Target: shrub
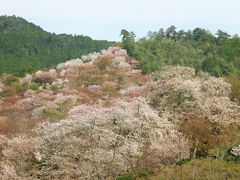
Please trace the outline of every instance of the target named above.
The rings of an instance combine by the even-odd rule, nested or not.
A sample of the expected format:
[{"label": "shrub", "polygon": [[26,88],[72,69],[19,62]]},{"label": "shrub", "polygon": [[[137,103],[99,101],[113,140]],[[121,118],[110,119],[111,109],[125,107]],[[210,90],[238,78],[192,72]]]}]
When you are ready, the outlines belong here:
[{"label": "shrub", "polygon": [[115,76],[114,76],[116,79],[118,86],[118,90],[120,90],[125,82],[126,78],[126,74],[124,72],[118,71],[120,72],[116,72]]},{"label": "shrub", "polygon": [[3,85],[4,83],[4,87],[2,89],[1,96],[13,96],[18,94],[19,78],[16,77],[12,75],[3,75],[2,80]]},{"label": "shrub", "polygon": [[[36,124],[36,123],[40,121],[36,121],[36,119],[29,118],[30,113],[29,111],[25,111],[23,107],[6,103],[5,105],[0,107],[0,115],[1,113],[0,119],[2,119],[1,122],[2,125],[0,126],[4,129],[8,129],[6,130],[2,130],[3,135],[4,134],[11,135],[11,136],[16,134],[19,133],[29,133]],[[18,97],[10,97],[5,100],[9,101],[13,101],[10,103],[14,103]]]},{"label": "shrub", "polygon": [[29,82],[18,83],[14,85],[16,85],[17,93],[19,95],[23,95],[26,91],[30,89],[36,91],[39,89],[40,85],[39,83],[29,81]]},{"label": "shrub", "polygon": [[31,82],[28,84],[28,89],[34,90],[34,91],[38,90],[41,85],[39,83]]},{"label": "shrub", "polygon": [[217,123],[211,122],[207,120],[206,120],[200,115],[187,115],[184,120],[180,125],[180,129],[187,138],[191,141],[192,145],[191,151],[192,157],[201,156],[206,156],[210,154],[217,158],[223,158],[228,147],[232,145],[240,142],[239,138],[240,136],[240,131],[238,125],[235,125],[235,124],[223,126]]},{"label": "shrub", "polygon": [[233,101],[237,101],[237,103],[240,103],[240,79],[235,75],[232,74],[228,76],[227,79],[227,83],[228,81],[231,85],[231,98]]},{"label": "shrub", "polygon": [[2,77],[2,81],[5,85],[9,86],[13,84],[14,83],[18,83],[19,82],[19,78],[13,75],[3,75]]},{"label": "shrub", "polygon": [[5,117],[1,117],[0,115],[0,134],[8,134],[11,130],[10,124],[8,123],[8,119]]},{"label": "shrub", "polygon": [[105,82],[103,86],[103,90],[104,94],[103,92],[104,96],[106,96],[111,98],[115,98],[119,96],[119,92],[118,92],[116,83],[106,82]]},{"label": "shrub", "polygon": [[104,75],[104,73],[99,70],[95,65],[91,66],[82,67],[79,69],[79,73],[78,78],[76,82],[77,82],[78,87],[87,87],[91,85],[102,85],[104,82],[106,78]]},{"label": "shrub", "polygon": [[116,177],[116,180],[132,180],[136,179],[133,174],[134,173],[127,173],[120,175]]},{"label": "shrub", "polygon": [[44,109],[43,112],[44,116],[46,116],[48,118],[55,120],[62,119],[64,116],[64,111],[60,110],[62,109],[56,108],[51,108],[49,109]]},{"label": "shrub", "polygon": [[59,104],[56,108],[49,108],[43,109],[43,113],[44,117],[49,118],[54,121],[62,119],[66,117],[68,109],[67,104],[68,103],[61,103],[63,104]]},{"label": "shrub", "polygon": [[41,85],[39,83],[33,82],[26,82],[22,83],[16,82],[8,86],[6,86],[4,87],[3,92],[4,96],[13,96],[18,95],[22,96],[28,89],[34,90],[34,91],[38,90]]},{"label": "shrub", "polygon": [[4,97],[13,96],[17,95],[17,89],[16,84],[14,84],[10,86],[5,86],[3,90],[2,95]]},{"label": "shrub", "polygon": [[40,86],[40,84],[35,82],[30,81],[26,81],[20,82],[18,78],[14,76],[10,75],[6,75],[8,76],[4,76],[2,81],[5,85],[2,89],[1,96],[7,97],[10,96],[20,95],[21,96],[29,89],[34,90],[38,90],[38,89]]},{"label": "shrub", "polygon": [[52,84],[50,87],[50,88],[53,92],[57,92],[61,90],[63,87],[61,84]]},{"label": "shrub", "polygon": [[11,104],[15,104],[17,101],[22,99],[22,97],[20,96],[9,96],[4,98],[4,103]]},{"label": "shrub", "polygon": [[56,70],[52,69],[46,72],[44,72],[40,71],[36,72],[34,82],[42,84],[46,84],[49,83],[49,84],[53,82],[57,76]]},{"label": "shrub", "polygon": [[100,71],[104,71],[107,70],[107,66],[108,67],[112,64],[112,60],[110,58],[106,57],[102,57],[102,58],[95,61],[94,64],[96,64],[98,68]]}]

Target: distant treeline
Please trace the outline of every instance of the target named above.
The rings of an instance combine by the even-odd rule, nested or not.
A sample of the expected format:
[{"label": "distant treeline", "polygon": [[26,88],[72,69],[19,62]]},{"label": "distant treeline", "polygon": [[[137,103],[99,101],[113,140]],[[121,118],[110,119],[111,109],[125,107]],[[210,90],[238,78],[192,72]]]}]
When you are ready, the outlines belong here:
[{"label": "distant treeline", "polygon": [[92,40],[90,37],[81,35],[80,36],[76,36],[64,34],[58,35],[51,33],[45,31],[40,27],[28,22],[22,18],[13,16],[0,16],[0,75],[4,73],[8,73],[16,75],[21,76],[27,73],[30,73],[43,68],[48,68],[66,60],[69,59],[80,57],[85,54],[107,48],[113,44],[113,42],[102,40]]},{"label": "distant treeline", "polygon": [[150,73],[159,70],[164,66],[169,65],[182,65],[194,67],[197,70],[204,70],[215,76],[227,76],[231,74],[238,76],[240,75],[240,39],[238,35],[232,36],[222,30],[218,30],[214,36],[210,31],[200,28],[196,28],[193,30],[185,31],[183,30],[177,31],[175,26],[172,26],[165,30],[161,28],[158,32],[149,32],[147,36],[135,41],[135,36],[134,32],[129,32],[126,30],[121,31],[123,45],[127,50],[130,55],[140,60],[142,68],[145,73]]}]

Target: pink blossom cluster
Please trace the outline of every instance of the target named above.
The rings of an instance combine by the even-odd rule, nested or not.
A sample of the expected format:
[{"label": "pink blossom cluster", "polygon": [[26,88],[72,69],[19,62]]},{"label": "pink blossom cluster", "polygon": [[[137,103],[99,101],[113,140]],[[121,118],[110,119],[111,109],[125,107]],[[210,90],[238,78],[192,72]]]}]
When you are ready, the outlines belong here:
[{"label": "pink blossom cluster", "polygon": [[[112,107],[106,108],[99,105],[87,105],[85,104],[74,107],[69,113],[67,118],[56,123],[44,123],[38,126],[35,130],[35,136],[31,137],[27,136],[23,136],[9,140],[5,146],[4,153],[5,159],[3,163],[12,173],[11,177],[17,174],[17,178],[24,178],[32,174],[33,178],[40,176],[47,178],[56,178],[69,179],[73,178],[82,179],[93,179],[97,177],[103,178],[113,177],[121,173],[134,169],[138,161],[148,150],[153,149],[159,154],[159,163],[168,160],[175,161],[189,157],[189,149],[187,140],[177,130],[176,126],[168,121],[166,117],[160,118],[155,110],[152,109],[144,98],[136,98],[128,102],[124,100],[117,100]],[[43,166],[37,171],[26,172],[24,169],[28,166],[29,158]],[[22,152],[25,147],[29,147],[27,151]],[[2,177],[7,177],[7,169],[6,172]],[[21,166],[18,165],[21,161]]]},{"label": "pink blossom cluster", "polygon": [[144,86],[141,86],[134,85],[127,87],[122,93],[125,95],[130,96],[128,97],[133,97],[144,96],[145,92],[146,94],[146,88],[148,87]]}]

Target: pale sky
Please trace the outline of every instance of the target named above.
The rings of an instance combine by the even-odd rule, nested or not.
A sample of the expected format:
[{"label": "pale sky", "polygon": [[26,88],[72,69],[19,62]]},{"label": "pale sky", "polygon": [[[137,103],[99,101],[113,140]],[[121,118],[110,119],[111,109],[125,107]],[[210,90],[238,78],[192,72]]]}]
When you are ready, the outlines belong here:
[{"label": "pale sky", "polygon": [[183,29],[185,30],[192,29],[199,27],[207,29],[214,33],[219,29],[226,31],[231,34],[240,34],[240,0],[117,0],[119,1],[113,0],[0,0],[0,15],[14,15],[22,17],[31,22],[40,26],[45,30],[49,32],[83,35],[87,35],[95,39],[120,40],[119,36],[121,29],[126,29],[130,31],[134,31],[138,37],[145,36],[149,30],[156,31],[160,29],[161,27],[166,28],[172,25],[176,26],[178,30]]}]

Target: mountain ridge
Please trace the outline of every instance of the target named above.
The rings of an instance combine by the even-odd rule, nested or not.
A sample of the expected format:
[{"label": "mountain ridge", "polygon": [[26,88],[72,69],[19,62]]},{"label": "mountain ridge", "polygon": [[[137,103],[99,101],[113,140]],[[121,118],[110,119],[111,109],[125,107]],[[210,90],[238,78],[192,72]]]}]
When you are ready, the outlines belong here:
[{"label": "mountain ridge", "polygon": [[9,16],[3,15],[5,16],[0,16],[0,32],[3,33],[7,33],[28,32],[29,30],[36,31],[43,31],[47,33],[47,31],[44,31],[40,26],[33,24],[35,23],[29,22],[23,18],[22,17],[18,17],[14,15],[13,16]]},{"label": "mountain ridge", "polygon": [[49,68],[61,62],[63,62],[69,59],[76,58],[94,51],[99,51],[108,47],[114,43],[103,40],[94,40],[87,36],[80,35],[76,36],[64,34],[60,34],[58,35],[44,31],[41,27],[29,22],[22,18],[14,16],[0,16],[0,75],[4,73],[8,73],[13,74],[19,76],[23,76],[24,74],[33,72],[37,70],[45,68]]}]

